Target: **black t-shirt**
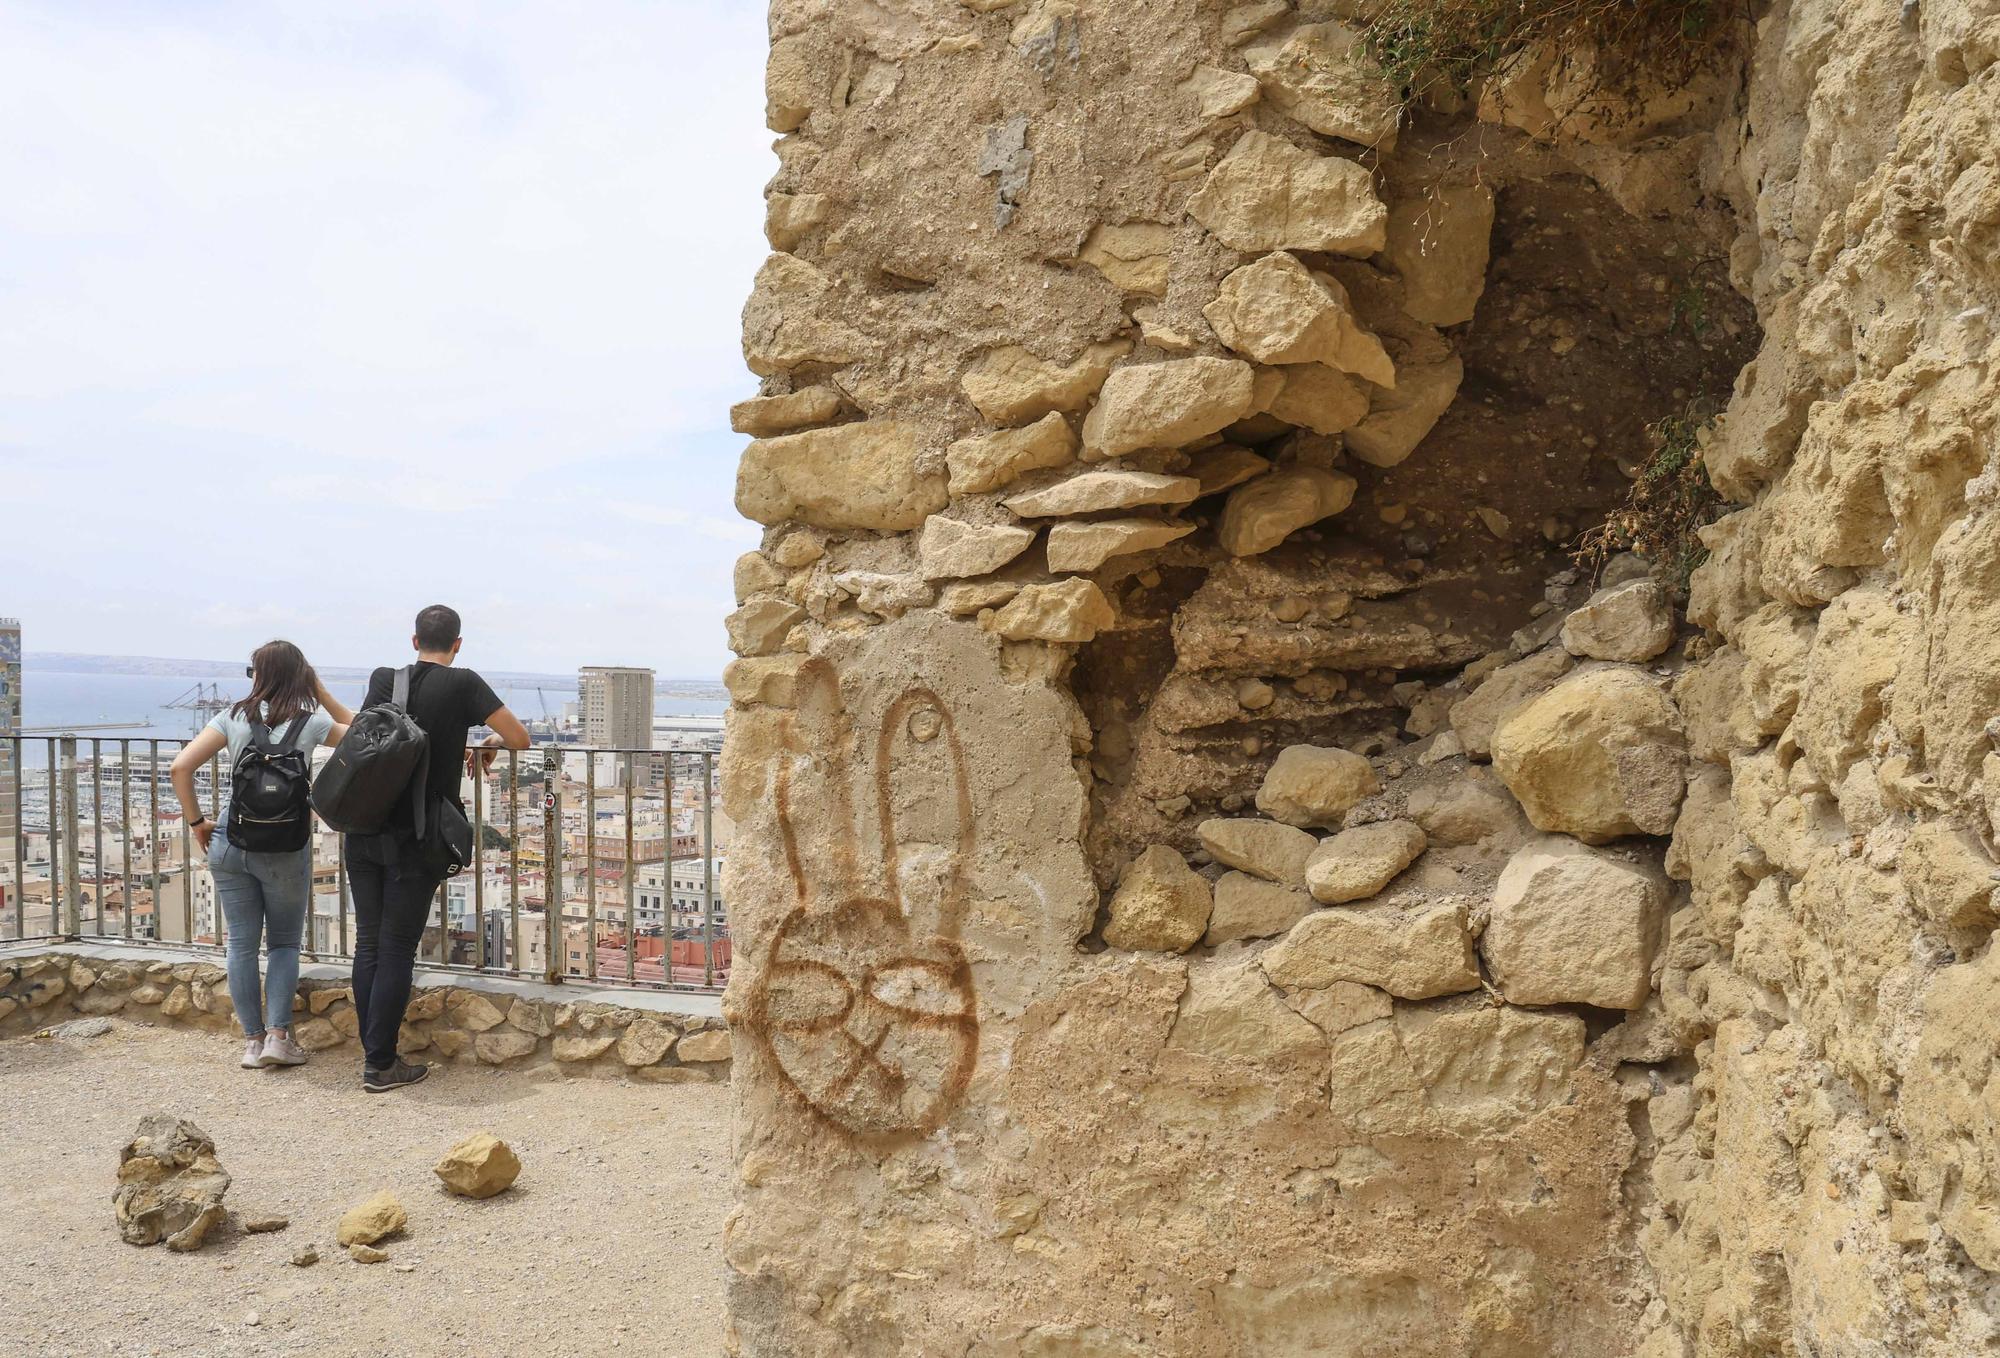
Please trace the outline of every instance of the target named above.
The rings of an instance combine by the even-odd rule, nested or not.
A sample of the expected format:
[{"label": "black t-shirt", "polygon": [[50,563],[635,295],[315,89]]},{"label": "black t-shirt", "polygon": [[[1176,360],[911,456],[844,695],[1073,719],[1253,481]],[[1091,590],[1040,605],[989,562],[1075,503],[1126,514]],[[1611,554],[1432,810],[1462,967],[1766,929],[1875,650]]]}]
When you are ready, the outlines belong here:
[{"label": "black t-shirt", "polygon": [[[418,661],[412,677],[408,713],[429,737],[428,789],[431,795],[458,798],[462,783],[468,728],[483,724],[505,704],[476,671]],[[363,705],[365,709],[392,700],[396,669],[382,666],[372,673]],[[405,793],[392,815],[391,824],[410,824],[413,810]]]}]

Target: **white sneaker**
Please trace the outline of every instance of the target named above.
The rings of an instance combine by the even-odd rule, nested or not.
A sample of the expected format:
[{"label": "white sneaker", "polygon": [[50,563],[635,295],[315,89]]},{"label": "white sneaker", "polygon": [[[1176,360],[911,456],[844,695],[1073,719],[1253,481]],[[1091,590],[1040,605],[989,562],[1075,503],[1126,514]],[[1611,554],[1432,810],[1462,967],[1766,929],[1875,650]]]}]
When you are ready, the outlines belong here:
[{"label": "white sneaker", "polygon": [[305,1052],[289,1033],[272,1033],[265,1035],[260,1061],[263,1066],[296,1066],[305,1064],[308,1058]]},{"label": "white sneaker", "polygon": [[262,1051],[265,1039],[263,1035],[247,1039],[240,1065],[246,1069],[259,1069],[262,1064]]}]

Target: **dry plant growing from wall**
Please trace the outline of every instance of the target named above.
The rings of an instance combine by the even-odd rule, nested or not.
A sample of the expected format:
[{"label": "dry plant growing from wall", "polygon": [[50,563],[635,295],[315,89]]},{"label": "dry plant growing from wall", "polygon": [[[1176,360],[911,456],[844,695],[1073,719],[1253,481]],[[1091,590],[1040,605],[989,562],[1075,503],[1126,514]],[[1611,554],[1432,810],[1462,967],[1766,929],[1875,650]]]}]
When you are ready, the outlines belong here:
[{"label": "dry plant growing from wall", "polygon": [[1735,20],[1747,14],[1747,0],[1389,0],[1365,30],[1368,49],[1413,102],[1430,94],[1459,93],[1515,52],[1548,42],[1566,65],[1586,53],[1592,58],[1584,92],[1617,96],[1640,78],[1672,86],[1690,78],[1717,53]]},{"label": "dry plant growing from wall", "polygon": [[1717,518],[1725,504],[1710,482],[1703,455],[1715,413],[1702,403],[1692,403],[1681,413],[1662,420],[1648,428],[1654,443],[1653,453],[1638,477],[1626,503],[1580,538],[1572,557],[1595,580],[1613,554],[1635,551],[1662,567],[1677,596],[1685,598],[1691,574],[1708,554],[1697,533]]}]

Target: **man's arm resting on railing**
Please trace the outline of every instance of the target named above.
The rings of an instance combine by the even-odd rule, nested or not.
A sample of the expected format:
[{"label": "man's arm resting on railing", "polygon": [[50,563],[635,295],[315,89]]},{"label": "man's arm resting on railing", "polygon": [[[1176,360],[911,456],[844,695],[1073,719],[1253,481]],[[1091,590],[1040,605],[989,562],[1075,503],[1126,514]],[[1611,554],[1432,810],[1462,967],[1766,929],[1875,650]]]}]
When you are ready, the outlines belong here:
[{"label": "man's arm resting on railing", "polygon": [[500,748],[524,750],[530,747],[531,739],[525,727],[509,708],[502,706],[487,717],[484,722],[492,732],[482,744],[469,749],[467,753],[467,770],[469,775],[477,777],[490,768]]},{"label": "man's arm resting on railing", "polygon": [[171,781],[187,824],[203,850],[207,851],[215,826],[200,809],[194,781],[195,771],[226,747],[226,738],[212,726],[204,729],[179,751],[170,767]]}]

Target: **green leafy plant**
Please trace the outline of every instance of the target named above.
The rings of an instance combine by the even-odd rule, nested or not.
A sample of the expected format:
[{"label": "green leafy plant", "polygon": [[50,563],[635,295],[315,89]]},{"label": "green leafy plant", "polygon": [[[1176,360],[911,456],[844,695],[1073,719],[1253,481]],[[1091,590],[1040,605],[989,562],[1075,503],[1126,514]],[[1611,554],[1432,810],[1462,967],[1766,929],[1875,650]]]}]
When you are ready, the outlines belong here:
[{"label": "green leafy plant", "polygon": [[1586,50],[1598,58],[1594,76],[1605,88],[1643,74],[1668,85],[1687,79],[1716,53],[1733,20],[1748,12],[1747,0],[1389,0],[1365,28],[1366,49],[1412,101],[1441,87],[1461,92],[1512,53],[1540,41],[1553,44],[1562,60]]},{"label": "green leafy plant", "polygon": [[1685,599],[1692,573],[1707,559],[1708,551],[1699,539],[1699,530],[1719,517],[1725,503],[1710,481],[1702,454],[1707,432],[1714,422],[1713,411],[1701,403],[1692,403],[1683,411],[1647,428],[1653,451],[1624,504],[1611,513],[1604,523],[1582,535],[1571,557],[1595,581],[1612,555],[1635,550],[1663,567],[1678,597]]}]

